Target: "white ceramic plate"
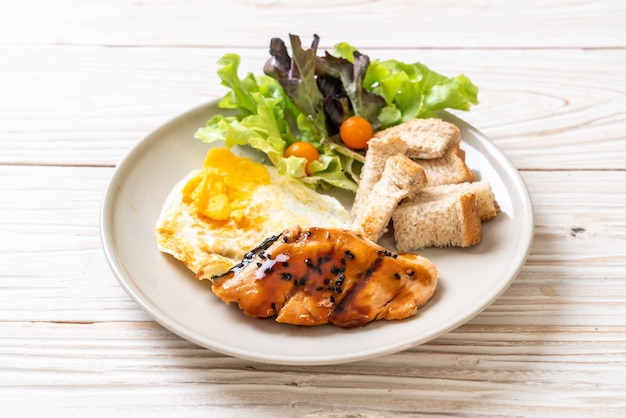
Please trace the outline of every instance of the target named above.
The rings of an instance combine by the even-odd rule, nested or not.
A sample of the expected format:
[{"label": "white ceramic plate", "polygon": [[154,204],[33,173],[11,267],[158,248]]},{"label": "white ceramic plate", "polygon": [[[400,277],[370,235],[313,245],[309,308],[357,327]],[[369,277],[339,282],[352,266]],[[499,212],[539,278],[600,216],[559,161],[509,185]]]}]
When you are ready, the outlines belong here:
[{"label": "white ceramic plate", "polygon": [[[279,364],[304,365],[334,364],[365,359],[402,350],[429,341],[463,324],[491,304],[512,282],[526,260],[532,241],[534,227],[532,205],[526,188],[517,170],[499,149],[476,130],[450,114],[441,115],[461,128],[466,161],[480,179],[490,182],[502,211],[496,218],[483,224],[483,240],[477,245],[468,249],[451,248],[426,250],[421,253],[436,263],[440,273],[439,284],[434,296],[413,318],[401,321],[377,321],[359,329],[342,329],[334,326],[300,327],[247,317],[235,306],[227,306],[212,293],[208,282],[199,282],[181,263],[158,251],[153,229],[163,203],[173,186],[191,170],[200,166],[210,146],[193,138],[194,131],[220,110],[214,101],[190,111],[163,125],[139,143],[117,167],[104,197],[101,216],[101,231],[104,250],[112,271],[128,294],[153,318],[169,330],[197,344],[222,353],[254,361]],[[338,196],[349,203],[351,195]]]}]

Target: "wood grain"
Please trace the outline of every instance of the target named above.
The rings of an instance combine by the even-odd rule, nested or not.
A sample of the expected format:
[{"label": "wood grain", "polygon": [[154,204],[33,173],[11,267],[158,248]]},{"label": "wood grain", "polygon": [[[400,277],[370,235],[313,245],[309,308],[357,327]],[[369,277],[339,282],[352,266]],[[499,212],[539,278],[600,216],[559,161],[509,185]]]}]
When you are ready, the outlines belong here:
[{"label": "wood grain", "polygon": [[362,47],[492,48],[563,47],[623,47],[626,31],[624,24],[626,12],[620,0],[583,1],[571,2],[560,0],[529,0],[522,3],[506,2],[485,2],[480,0],[439,2],[395,0],[389,1],[319,0],[313,3],[284,0],[235,0],[206,2],[198,0],[181,2],[159,1],[112,2],[27,0],[13,3],[0,18],[0,23],[8,34],[18,34],[3,39],[2,43],[27,44],[145,46],[196,47],[200,46],[255,47],[267,48],[270,37],[295,33],[305,37],[317,33],[322,37],[324,46],[351,39]]},{"label": "wood grain", "polygon": [[[232,49],[61,47],[33,47],[0,48],[0,68],[13,68],[12,76],[0,79],[0,89],[8,94],[9,102],[0,101],[3,116],[0,121],[6,139],[0,141],[0,164],[116,165],[138,141],[170,119],[191,108],[222,96],[225,92],[218,79],[216,61],[226,52],[236,52],[242,56],[241,75],[251,72],[258,73],[268,55],[265,49]],[[496,50],[465,51],[374,49],[367,53],[382,59],[397,58],[407,62],[425,62],[437,71],[450,76],[465,73],[480,89],[479,104],[469,112],[455,112],[494,141],[520,169],[626,169],[626,135],[622,127],[626,117],[626,81],[623,76],[626,65],[626,50],[596,50],[592,51]],[[19,82],[13,81],[19,72]]]},{"label": "wood grain", "polygon": [[[497,407],[498,415],[566,415],[575,409],[578,416],[618,413],[626,404],[620,396],[626,388],[621,361],[626,346],[625,327],[529,327],[525,329],[468,325],[423,346],[373,360],[329,367],[293,367],[256,364],[219,355],[177,338],[152,323],[102,324],[59,324],[34,323],[26,327],[3,323],[6,334],[1,347],[4,359],[10,361],[26,355],[30,360],[5,369],[5,375],[16,380],[16,384],[2,390],[3,404],[24,408],[29,397],[44,401],[54,415],[72,408],[93,412],[119,410],[137,413],[147,408],[158,410],[157,414],[198,411],[267,416],[284,413],[290,416],[360,416],[384,416],[412,413],[447,414],[460,408],[465,416],[491,414]],[[68,355],[75,359],[62,370],[50,369],[50,365],[61,363]],[[128,407],[128,391],[132,392],[132,407]]]}]

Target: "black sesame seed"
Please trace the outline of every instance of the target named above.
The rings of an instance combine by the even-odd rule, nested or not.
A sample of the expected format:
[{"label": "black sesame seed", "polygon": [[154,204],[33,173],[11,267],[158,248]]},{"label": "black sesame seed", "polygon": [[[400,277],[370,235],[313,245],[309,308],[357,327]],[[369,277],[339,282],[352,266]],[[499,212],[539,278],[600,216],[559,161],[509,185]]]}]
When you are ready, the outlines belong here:
[{"label": "black sesame seed", "polygon": [[337,294],[341,294],[342,293],[342,289],[340,287],[336,287],[335,290],[335,291]]},{"label": "black sesame seed", "polygon": [[266,255],[268,260],[272,260],[272,258],[271,254],[268,254]]},{"label": "black sesame seed", "polygon": [[271,305],[272,309],[275,310],[276,310],[276,303],[272,302]]},{"label": "black sesame seed", "polygon": [[335,298],[331,295],[329,299],[331,303],[334,303],[335,302]]},{"label": "black sesame seed", "polygon": [[397,259],[398,255],[397,254],[393,254],[392,257],[392,258]]},{"label": "black sesame seed", "polygon": [[313,265],[312,261],[308,258],[306,260],[305,258],[305,263],[308,267],[312,268],[313,266]]},{"label": "black sesame seed", "polygon": [[396,272],[395,274],[394,272],[394,276],[398,281],[401,277],[400,274]]},{"label": "black sesame seed", "polygon": [[330,281],[329,279],[325,279],[324,282],[325,285],[327,285],[331,282]]},{"label": "black sesame seed", "polygon": [[347,262],[348,261],[344,258],[342,258],[341,261],[341,263],[345,265]]},{"label": "black sesame seed", "polygon": [[338,267],[334,266],[332,267],[331,267],[330,271],[332,274],[336,274],[340,273],[340,269]]},{"label": "black sesame seed", "polygon": [[335,288],[331,286],[327,287],[327,291],[328,290],[332,292],[336,289]]},{"label": "black sesame seed", "polygon": [[288,267],[289,266],[288,262],[282,262],[282,266],[284,267]]},{"label": "black sesame seed", "polygon": [[333,283],[337,286],[341,286],[343,282],[342,280],[337,280]]},{"label": "black sesame seed", "polygon": [[320,286],[315,289],[318,291],[319,291],[323,290],[323,286]]},{"label": "black sesame seed", "polygon": [[258,262],[256,264],[258,268],[259,266],[259,269],[262,265],[262,263]]},{"label": "black sesame seed", "polygon": [[408,272],[408,274],[411,278],[412,277],[414,276],[415,272],[411,270]]},{"label": "black sesame seed", "polygon": [[307,237],[311,237],[312,233],[309,229],[306,233],[306,235]]},{"label": "black sesame seed", "polygon": [[288,238],[285,236],[284,235],[282,239],[283,243],[287,243],[288,242]]},{"label": "black sesame seed", "polygon": [[346,249],[345,254],[348,258],[354,259],[355,256],[348,250],[347,251]]},{"label": "black sesame seed", "polygon": [[287,273],[282,273],[281,276],[282,279],[288,281],[292,280],[291,279],[291,274]]}]

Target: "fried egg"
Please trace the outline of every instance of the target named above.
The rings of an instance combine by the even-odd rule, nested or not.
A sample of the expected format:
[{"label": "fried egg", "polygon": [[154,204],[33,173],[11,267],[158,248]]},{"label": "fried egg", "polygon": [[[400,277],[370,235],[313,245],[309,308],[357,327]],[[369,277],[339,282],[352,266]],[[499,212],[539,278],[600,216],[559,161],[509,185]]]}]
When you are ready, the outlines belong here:
[{"label": "fried egg", "polygon": [[276,169],[236,155],[226,148],[212,148],[207,154],[202,168],[194,170],[174,186],[163,205],[155,230],[159,250],[179,260],[196,274],[202,269],[202,278],[222,274],[241,261],[244,256],[266,239],[296,225],[307,226],[349,228],[352,223],[352,216],[337,199],[317,192],[280,175]]}]

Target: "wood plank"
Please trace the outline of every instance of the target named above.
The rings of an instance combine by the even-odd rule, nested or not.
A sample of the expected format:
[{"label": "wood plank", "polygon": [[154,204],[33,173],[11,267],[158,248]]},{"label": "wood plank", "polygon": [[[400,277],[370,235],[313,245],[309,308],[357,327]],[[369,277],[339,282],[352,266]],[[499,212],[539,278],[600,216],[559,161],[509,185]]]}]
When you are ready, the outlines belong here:
[{"label": "wood plank", "polygon": [[620,0],[608,0],[569,2],[558,0],[529,0],[522,3],[469,1],[446,4],[423,2],[413,3],[397,0],[381,2],[338,2],[334,0],[319,0],[314,3],[290,1],[256,1],[234,0],[214,2],[196,1],[177,2],[163,1],[135,2],[117,1],[113,2],[29,0],[11,3],[0,15],[0,25],[7,34],[0,42],[16,44],[112,45],[121,46],[233,46],[266,47],[271,36],[286,37],[290,32],[306,37],[318,32],[325,46],[349,39],[356,44],[363,38],[362,47],[434,48],[569,47],[603,48],[623,47],[626,40],[626,12]]},{"label": "wood plank", "polygon": [[[101,198],[113,169],[93,167],[0,166],[0,193],[11,198],[0,203],[0,223],[3,239],[0,243],[0,286],[3,290],[0,294],[0,321],[55,321],[68,322],[139,321],[148,319],[123,291],[110,272],[101,249],[98,222]],[[626,266],[626,227],[622,210],[626,205],[626,172],[523,172],[535,206],[536,234],[529,258],[519,277],[497,303],[475,319],[477,324],[563,324],[587,326],[594,324],[617,325],[625,312],[623,283]]]},{"label": "wood plank", "polygon": [[[278,413],[288,406],[294,415],[341,416],[346,413],[370,416],[424,412],[435,414],[461,409],[464,416],[489,414],[496,408],[501,415],[570,414],[575,407],[582,415],[615,412],[626,406],[623,395],[626,385],[622,378],[626,369],[620,358],[626,346],[625,327],[529,327],[524,329],[466,326],[432,342],[403,352],[366,361],[334,366],[307,367],[263,365],[223,356],[173,337],[163,329],[150,323],[64,325],[44,323],[23,324],[3,323],[4,334],[0,342],[0,402],[15,412],[32,410],[32,398],[44,402],[53,416],[78,410],[102,413],[123,408],[126,412],[150,409],[158,413],[212,411],[250,416]],[[29,362],[14,361],[28,356]],[[71,364],[64,360],[72,355]]]},{"label": "wood plank", "polygon": [[93,168],[27,167],[5,166],[0,168],[0,191],[11,198],[0,201],[0,264],[3,268],[0,272],[2,315],[6,320],[24,321],[41,320],[84,322],[129,318],[144,320],[148,319],[127,296],[112,275],[105,260],[100,242],[99,225],[100,203],[112,169],[108,168]]},{"label": "wood plank", "polygon": [[[0,79],[0,133],[0,164],[115,165],[143,137],[171,118],[197,105],[219,97],[225,92],[216,75],[216,61],[224,52],[233,51],[242,55],[241,75],[251,71],[258,73],[267,57],[266,49],[53,47],[0,47],[0,71],[7,75]],[[419,61],[446,75],[466,74],[480,87],[479,104],[469,112],[455,112],[493,140],[520,169],[626,169],[626,135],[622,126],[626,116],[626,82],[622,69],[626,67],[626,50],[504,50],[373,50],[367,52],[382,59],[396,57],[408,62]]]}]

